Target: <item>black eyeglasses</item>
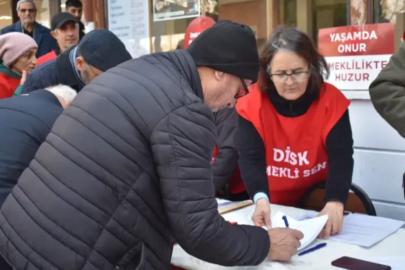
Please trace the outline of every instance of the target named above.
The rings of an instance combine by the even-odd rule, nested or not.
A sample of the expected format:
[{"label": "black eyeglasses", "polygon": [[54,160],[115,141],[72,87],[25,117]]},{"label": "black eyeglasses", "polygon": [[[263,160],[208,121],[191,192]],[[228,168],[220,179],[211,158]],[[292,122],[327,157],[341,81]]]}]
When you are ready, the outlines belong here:
[{"label": "black eyeglasses", "polygon": [[298,72],[294,72],[289,74],[285,73],[281,73],[269,74],[273,82],[277,82],[278,83],[282,82],[282,83],[286,82],[288,77],[292,77],[290,78],[295,82],[299,82],[307,80],[309,76],[309,71],[302,71]]},{"label": "black eyeglasses", "polygon": [[235,99],[238,99],[248,94],[249,92],[248,88],[245,82],[242,78],[240,78],[241,84],[242,82],[243,90],[239,90],[237,94],[235,95]]}]

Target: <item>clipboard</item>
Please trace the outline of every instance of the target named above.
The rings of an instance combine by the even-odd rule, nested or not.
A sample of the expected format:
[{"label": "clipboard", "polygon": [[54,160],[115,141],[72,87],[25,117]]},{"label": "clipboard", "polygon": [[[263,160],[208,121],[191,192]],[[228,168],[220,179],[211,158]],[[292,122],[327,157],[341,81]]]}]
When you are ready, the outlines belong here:
[{"label": "clipboard", "polygon": [[220,215],[233,211],[243,208],[248,206],[253,205],[253,201],[249,200],[245,200],[247,201],[233,202],[226,202],[218,205],[218,211]]}]

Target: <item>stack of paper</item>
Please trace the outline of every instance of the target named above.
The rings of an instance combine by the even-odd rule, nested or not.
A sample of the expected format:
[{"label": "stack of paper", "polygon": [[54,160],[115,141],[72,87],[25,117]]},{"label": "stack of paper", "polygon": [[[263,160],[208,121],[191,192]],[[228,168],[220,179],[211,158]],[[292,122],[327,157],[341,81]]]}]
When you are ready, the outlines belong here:
[{"label": "stack of paper", "polygon": [[370,247],[381,241],[397,231],[405,224],[405,222],[379,217],[360,214],[351,214],[344,217],[343,227],[341,233],[335,236],[332,236],[328,239],[335,241],[343,242],[360,246],[366,247]]},{"label": "stack of paper", "polygon": [[322,230],[328,220],[328,216],[326,215],[302,221],[298,221],[286,215],[282,212],[277,212],[275,216],[272,217],[272,228],[284,228],[286,227],[282,216],[286,216],[289,224],[289,228],[299,230],[304,234],[304,238],[300,241],[302,246],[297,250],[300,251],[305,248],[313,242],[317,237]]}]

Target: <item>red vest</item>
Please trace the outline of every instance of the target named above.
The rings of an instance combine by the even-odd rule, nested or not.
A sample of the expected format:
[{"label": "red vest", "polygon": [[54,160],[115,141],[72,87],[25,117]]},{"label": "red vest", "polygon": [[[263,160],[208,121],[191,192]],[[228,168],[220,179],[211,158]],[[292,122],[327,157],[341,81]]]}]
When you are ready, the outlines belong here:
[{"label": "red vest", "polygon": [[328,133],[341,117],[351,103],[337,88],[330,84],[324,83],[318,99],[313,102],[308,110],[304,115],[293,118],[284,117],[278,114],[270,101],[267,93],[260,92],[257,85],[252,85],[249,90],[250,94],[238,100],[236,107],[239,114],[253,124],[263,140],[266,152],[267,174],[269,183],[271,202],[277,204],[297,206],[307,189],[319,182],[327,179],[328,167],[328,157],[325,144]]},{"label": "red vest", "polygon": [[15,78],[7,75],[1,72],[0,73],[0,99],[12,97],[16,89],[17,89],[20,84],[20,78]]},{"label": "red vest", "polygon": [[[246,189],[246,188],[242,179],[240,169],[238,168],[229,180],[229,192],[232,194],[236,194],[244,192]],[[218,156],[219,152],[217,146],[215,146],[211,163],[212,165],[215,161],[215,158]]]},{"label": "red vest", "polygon": [[40,65],[53,59],[57,58],[57,54],[52,49],[52,51],[42,56],[37,59],[36,67]]}]

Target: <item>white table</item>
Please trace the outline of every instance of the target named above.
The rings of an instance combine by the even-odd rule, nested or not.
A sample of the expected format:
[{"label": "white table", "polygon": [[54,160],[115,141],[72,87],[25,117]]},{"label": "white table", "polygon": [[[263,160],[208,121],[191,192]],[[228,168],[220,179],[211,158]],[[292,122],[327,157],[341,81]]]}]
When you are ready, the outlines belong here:
[{"label": "white table", "polygon": [[[283,263],[268,261],[263,262],[261,265],[254,267],[224,267],[208,263],[198,259],[188,254],[178,245],[174,245],[172,260],[172,264],[176,266],[191,270],[223,270],[227,269],[238,270],[246,270],[250,269],[261,270],[334,270],[342,269],[331,266],[332,261],[343,256],[348,256],[360,259],[382,263],[390,261],[396,261],[404,259],[405,263],[405,229],[401,229],[397,232],[373,247],[368,249],[339,242],[327,241],[327,247],[299,257],[295,255],[289,263]],[[236,222],[240,224],[248,224],[252,225],[251,217],[255,206],[251,206],[222,215],[226,220]],[[273,216],[279,210],[292,217],[296,217],[313,212],[300,209],[275,205],[271,206]],[[317,240],[312,244],[320,243],[326,240]],[[400,269],[405,269],[405,264]],[[393,270],[398,270],[394,267]]]}]

